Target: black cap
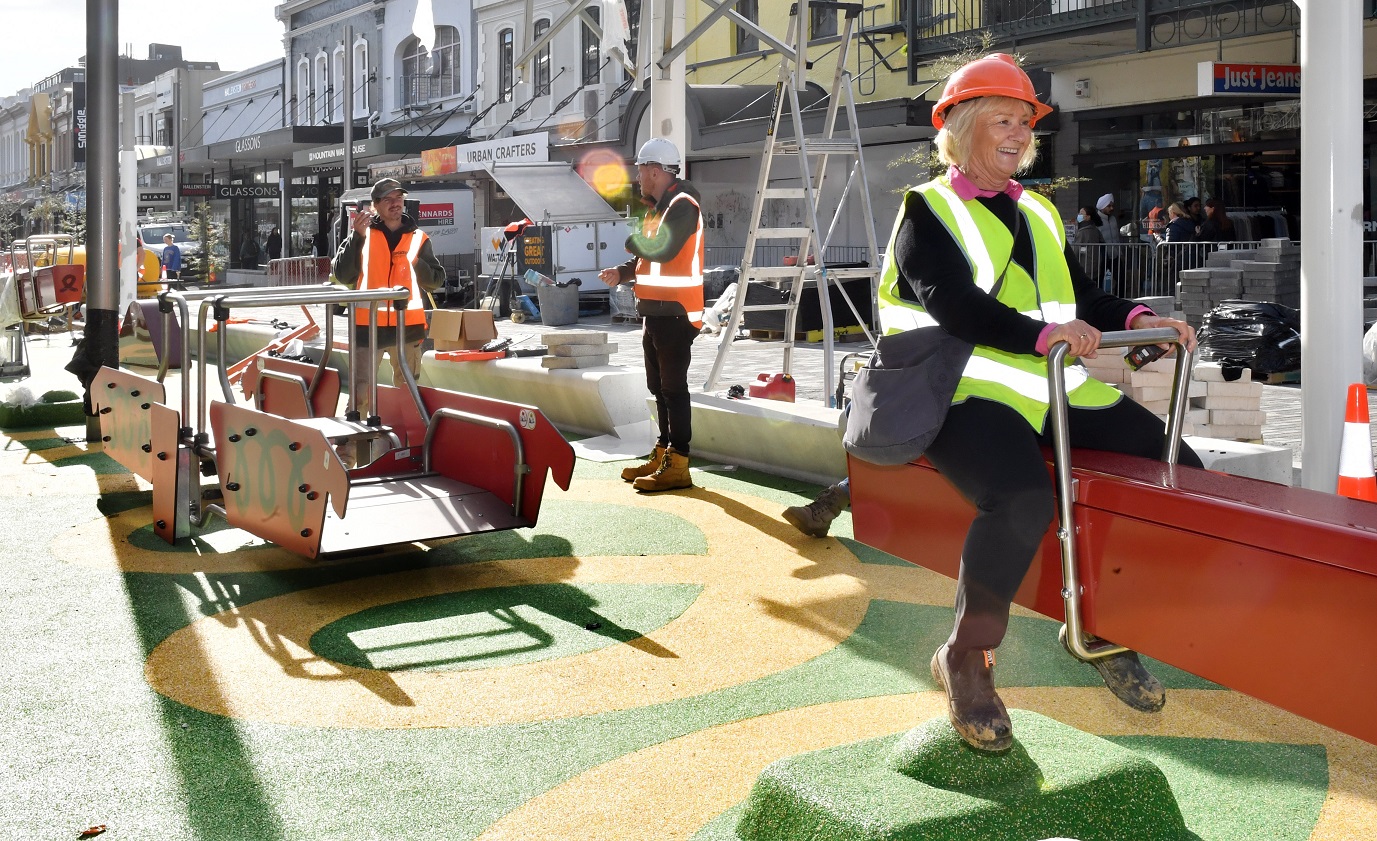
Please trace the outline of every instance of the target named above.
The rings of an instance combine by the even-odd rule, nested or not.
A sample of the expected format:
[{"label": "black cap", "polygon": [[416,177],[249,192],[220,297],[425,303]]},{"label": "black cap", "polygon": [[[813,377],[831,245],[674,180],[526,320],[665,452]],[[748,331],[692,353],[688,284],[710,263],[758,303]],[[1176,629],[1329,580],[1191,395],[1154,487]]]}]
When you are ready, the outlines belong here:
[{"label": "black cap", "polygon": [[404,194],[408,193],[398,180],[391,178],[382,178],[373,185],[371,192],[371,200],[375,203],[392,192],[400,190]]}]

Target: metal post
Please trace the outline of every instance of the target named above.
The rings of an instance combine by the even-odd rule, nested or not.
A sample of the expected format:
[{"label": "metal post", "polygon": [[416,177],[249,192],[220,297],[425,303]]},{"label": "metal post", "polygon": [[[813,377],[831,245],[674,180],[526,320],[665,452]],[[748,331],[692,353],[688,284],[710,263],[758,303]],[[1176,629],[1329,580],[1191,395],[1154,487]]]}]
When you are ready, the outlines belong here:
[{"label": "metal post", "polygon": [[173,177],[172,194],[172,209],[178,213],[182,212],[180,185],[182,179],[181,166],[181,154],[183,138],[182,121],[183,72],[178,68],[173,71],[173,88],[172,173]]},{"label": "metal post", "polygon": [[[78,375],[89,395],[89,388],[100,366],[118,368],[117,325],[117,251],[118,69],[117,56],[118,0],[87,0],[86,80],[88,97],[90,141],[87,168],[87,301],[85,334],[72,362],[82,370]],[[95,418],[87,418],[87,440],[100,440],[100,431]]]},{"label": "metal post", "polygon": [[672,49],[673,44],[683,39],[685,30],[685,3],[672,0],[655,0],[650,22],[654,35],[650,42],[655,53],[651,56],[649,89],[651,97],[648,137],[663,137],[671,140],[680,151],[684,163],[679,177],[687,178],[689,153],[686,114],[686,59],[682,53],[665,70],[656,65],[660,57]]},{"label": "metal post", "polygon": [[350,45],[353,39],[353,25],[345,25],[343,35],[346,54],[343,70],[343,89],[342,96],[346,97],[341,109],[343,117],[344,165],[342,184],[342,194],[352,189],[354,171],[352,93],[354,82],[353,64]]},{"label": "metal post", "polygon": [[121,95],[123,115],[119,161],[119,180],[120,184],[118,209],[120,245],[119,293],[117,298],[116,313],[122,313],[137,297],[137,287],[141,256],[138,252],[137,215],[137,157],[135,149],[135,97],[130,89]]},{"label": "metal post", "polygon": [[1302,114],[1311,116],[1301,123],[1302,205],[1301,321],[1302,325],[1302,486],[1315,490],[1335,492],[1347,386],[1362,381],[1362,183],[1354,174],[1362,172],[1363,81],[1362,3],[1358,0],[1310,0],[1301,4]]}]

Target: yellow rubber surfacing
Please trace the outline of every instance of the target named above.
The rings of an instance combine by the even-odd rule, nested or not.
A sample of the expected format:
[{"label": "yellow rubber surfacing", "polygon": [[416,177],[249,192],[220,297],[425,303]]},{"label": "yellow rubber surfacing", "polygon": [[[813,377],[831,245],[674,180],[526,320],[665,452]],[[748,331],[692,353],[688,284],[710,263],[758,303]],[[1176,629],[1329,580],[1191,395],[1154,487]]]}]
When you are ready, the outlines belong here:
[{"label": "yellow rubber surfacing", "polygon": [[[640,841],[646,837],[646,816],[655,816],[655,837],[661,841],[689,839],[715,817],[745,798],[757,776],[770,762],[793,755],[904,731],[929,718],[946,715],[945,698],[939,691],[844,701],[784,711],[698,731],[607,762],[523,803],[480,835],[478,841],[513,841],[536,838],[596,838],[600,841]],[[1236,693],[1213,690],[1172,690],[1166,710],[1154,716],[1129,712],[1101,688],[1002,688],[999,692],[1009,706],[1036,711],[1083,730],[1102,735],[1151,735],[1324,745],[1329,755],[1330,787],[1310,841],[1348,841],[1370,836],[1373,803],[1377,801],[1377,748]],[[686,797],[675,780],[693,780],[693,797]]]},{"label": "yellow rubber surfacing", "polygon": [[[221,715],[302,726],[397,728],[488,725],[597,714],[704,694],[786,670],[826,652],[851,635],[877,594],[862,578],[870,569],[834,541],[784,542],[792,528],[758,514],[760,528],[743,530],[740,515],[762,505],[761,499],[701,489],[692,493],[644,499],[640,502],[698,524],[708,541],[708,555],[520,559],[411,571],[301,591],[231,609],[197,621],[164,639],[146,661],[146,678],[158,692],[180,703]],[[483,670],[391,673],[345,666],[318,657],[308,649],[311,636],[330,623],[369,608],[442,593],[531,584],[590,583],[693,583],[704,587],[692,606],[676,619],[636,641],[554,661]],[[585,483],[578,494],[605,499],[609,483]],[[914,599],[914,583],[935,575],[908,568],[908,600]]]}]

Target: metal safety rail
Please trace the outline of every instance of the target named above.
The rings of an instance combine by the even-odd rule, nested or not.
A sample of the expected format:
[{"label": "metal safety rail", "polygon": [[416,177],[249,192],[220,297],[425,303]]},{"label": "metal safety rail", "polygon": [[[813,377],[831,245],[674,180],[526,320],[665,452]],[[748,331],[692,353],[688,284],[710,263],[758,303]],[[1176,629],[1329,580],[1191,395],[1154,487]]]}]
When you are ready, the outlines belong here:
[{"label": "metal safety rail", "polygon": [[[215,332],[220,360],[226,360],[230,314],[237,309],[316,304],[349,309],[352,322],[366,320],[371,347],[378,347],[377,308],[402,305],[410,296],[406,287],[361,292],[334,287],[299,291],[279,289],[168,291],[158,301],[168,331],[174,313],[181,314],[184,370],[189,368],[193,329],[199,364],[194,384],[187,369],[180,413],[166,406],[163,382],[104,367],[92,387],[93,403],[100,415],[107,454],[153,484],[154,532],[173,543],[216,517],[300,554],[310,556],[477,532],[527,527],[535,523],[547,474],[567,489],[573,470],[572,449],[536,408],[419,386],[408,368],[402,365],[403,388],[378,387],[375,368],[367,377],[374,415],[361,421],[352,392],[345,418],[332,417],[339,395],[339,372],[325,366],[264,357],[258,362],[257,405],[264,408],[263,387],[276,383],[276,394],[299,397],[270,401],[287,413],[237,405],[223,368],[219,377],[223,399],[210,400],[207,369],[207,332]],[[346,466],[336,448],[365,441],[380,447],[359,467]],[[369,367],[357,353],[350,329],[349,364]],[[403,359],[404,331],[398,329],[394,354]],[[203,488],[201,476],[218,476],[218,488]],[[192,303],[199,305],[194,326],[188,314]],[[334,345],[327,320],[326,347]],[[193,387],[196,421],[191,423]]]},{"label": "metal safety rail", "polygon": [[[1049,352],[1049,413],[1052,432],[1058,503],[1058,536],[1061,549],[1062,571],[1062,596],[1065,603],[1065,622],[1061,631],[1061,640],[1071,653],[1085,661],[1124,652],[1126,648],[1098,639],[1086,639],[1081,601],[1083,596],[1076,551],[1073,484],[1064,362],[1068,348],[1067,343],[1059,342]],[[1175,465],[1179,453],[1191,373],[1190,356],[1178,332],[1170,327],[1102,333],[1100,349],[1171,343],[1176,345],[1175,370],[1162,461]]]}]

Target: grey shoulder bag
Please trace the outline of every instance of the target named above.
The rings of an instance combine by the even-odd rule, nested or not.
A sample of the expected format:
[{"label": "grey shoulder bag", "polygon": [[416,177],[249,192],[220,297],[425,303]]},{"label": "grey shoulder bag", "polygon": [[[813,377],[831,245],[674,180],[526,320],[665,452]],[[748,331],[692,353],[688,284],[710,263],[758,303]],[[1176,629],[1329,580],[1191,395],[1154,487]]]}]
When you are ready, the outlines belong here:
[{"label": "grey shoulder bag", "polygon": [[[929,326],[881,337],[868,363],[854,378],[842,444],[848,453],[864,461],[880,465],[898,465],[915,461],[925,452],[940,430],[974,345],[952,335],[940,326]],[[1012,260],[1012,247],[1008,261],[989,294],[997,295]],[[1016,209],[1014,245],[1021,229],[1022,213]]]}]

